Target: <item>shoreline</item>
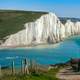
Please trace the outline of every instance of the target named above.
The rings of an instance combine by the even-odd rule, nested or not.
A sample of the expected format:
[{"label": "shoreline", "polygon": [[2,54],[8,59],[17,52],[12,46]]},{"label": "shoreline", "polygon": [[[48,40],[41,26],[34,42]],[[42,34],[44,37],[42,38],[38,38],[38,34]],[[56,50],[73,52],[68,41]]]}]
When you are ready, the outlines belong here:
[{"label": "shoreline", "polygon": [[55,48],[59,46],[62,42],[58,43],[52,44],[40,44],[28,46],[2,46],[1,45],[0,50],[10,50],[23,49],[40,49],[51,48]]},{"label": "shoreline", "polygon": [[19,49],[38,49],[51,48],[55,48],[59,46],[59,45],[63,43],[67,40],[73,39],[79,37],[80,37],[80,35],[76,35],[74,36],[73,36],[66,38],[63,40],[59,42],[55,43],[50,43],[52,44],[46,43],[40,43],[36,44],[26,45],[14,46],[0,46],[0,50],[6,50],[4,49],[10,50],[8,49],[12,50],[10,49],[16,49],[14,50]]}]

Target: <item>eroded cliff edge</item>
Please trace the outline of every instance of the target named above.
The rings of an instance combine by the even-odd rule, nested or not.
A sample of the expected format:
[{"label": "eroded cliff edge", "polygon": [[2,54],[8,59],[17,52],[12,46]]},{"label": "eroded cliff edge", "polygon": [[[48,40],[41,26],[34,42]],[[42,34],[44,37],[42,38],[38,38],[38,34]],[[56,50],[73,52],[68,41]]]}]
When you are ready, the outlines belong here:
[{"label": "eroded cliff edge", "polygon": [[68,37],[73,35],[80,34],[80,22],[72,22],[69,20],[64,24],[62,24],[58,17],[53,13],[50,13],[43,15],[38,19],[34,22],[25,23],[24,26],[26,28],[20,31],[15,34],[9,36],[7,40],[3,43],[2,42],[1,47],[13,47],[26,46],[38,44],[51,43],[49,44],[53,43],[53,44],[61,41]]}]

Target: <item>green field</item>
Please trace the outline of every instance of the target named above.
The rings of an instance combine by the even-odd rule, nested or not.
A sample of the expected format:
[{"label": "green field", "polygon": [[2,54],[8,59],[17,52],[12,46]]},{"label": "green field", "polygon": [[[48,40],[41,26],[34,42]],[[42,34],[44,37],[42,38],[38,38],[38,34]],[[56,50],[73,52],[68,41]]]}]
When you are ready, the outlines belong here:
[{"label": "green field", "polygon": [[0,76],[0,80],[58,80],[60,79],[56,78],[56,73],[58,73],[59,69],[60,68],[55,68],[57,69],[52,69],[47,72],[44,72],[32,73],[28,75],[27,74],[23,75],[24,74],[20,75],[22,74],[18,74],[16,75],[17,74],[13,75],[8,75]]},{"label": "green field", "polygon": [[11,34],[13,34],[23,29],[24,29],[24,25],[25,23],[34,21],[42,15],[47,13],[45,12],[40,12],[26,11],[22,11],[8,10],[0,10],[0,40],[3,40],[3,38]]},{"label": "green field", "polygon": [[[47,14],[49,12],[42,12],[28,11],[21,11],[17,10],[19,11],[15,10],[0,10],[0,40],[4,40],[6,36],[16,33],[21,30],[24,29],[24,24],[28,22],[32,22],[39,18],[40,17],[44,14]],[[73,22],[80,21],[80,19],[76,18],[71,18],[63,17],[59,17],[60,21],[64,24],[68,19],[72,21]]]}]

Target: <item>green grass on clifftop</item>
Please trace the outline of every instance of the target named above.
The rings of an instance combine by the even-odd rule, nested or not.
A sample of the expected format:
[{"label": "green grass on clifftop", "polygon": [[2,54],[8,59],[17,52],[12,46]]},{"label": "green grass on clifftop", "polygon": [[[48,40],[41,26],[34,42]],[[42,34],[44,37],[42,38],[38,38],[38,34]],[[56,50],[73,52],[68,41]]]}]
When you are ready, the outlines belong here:
[{"label": "green grass on clifftop", "polygon": [[40,17],[42,15],[47,13],[43,12],[39,12],[27,11],[22,11],[8,10],[0,10],[0,40],[7,36],[11,34],[13,34],[23,29],[24,29],[24,25],[25,23],[34,21]]}]

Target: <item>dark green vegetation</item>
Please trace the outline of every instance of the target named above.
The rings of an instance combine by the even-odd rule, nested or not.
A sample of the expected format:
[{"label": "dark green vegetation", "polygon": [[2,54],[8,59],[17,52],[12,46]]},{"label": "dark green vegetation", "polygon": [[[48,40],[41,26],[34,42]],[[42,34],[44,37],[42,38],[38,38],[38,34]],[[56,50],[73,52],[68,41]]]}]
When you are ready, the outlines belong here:
[{"label": "dark green vegetation", "polygon": [[27,11],[22,11],[8,10],[0,10],[0,39],[2,39],[7,36],[11,34],[13,34],[23,29],[24,29],[24,25],[25,23],[34,21],[42,15],[47,13],[43,12],[39,12]]},{"label": "dark green vegetation", "polygon": [[[4,36],[5,37],[9,35],[13,34],[23,29],[24,29],[24,25],[25,23],[34,21],[40,17],[41,15],[46,14],[48,13],[46,12],[41,12],[27,11],[23,11],[9,10],[0,10],[0,40],[4,40]],[[69,19],[74,22],[76,21],[80,21],[80,19],[76,18],[69,18],[63,17],[59,17],[59,18],[63,24],[64,23],[67,22],[65,21]]]},{"label": "dark green vegetation", "polygon": [[19,75],[6,75],[2,77],[0,77],[0,80],[60,80],[56,78],[56,74],[59,70],[59,68],[57,68],[55,69],[49,70],[48,72],[44,72],[32,73],[28,75],[27,74],[25,75],[17,74]]}]

